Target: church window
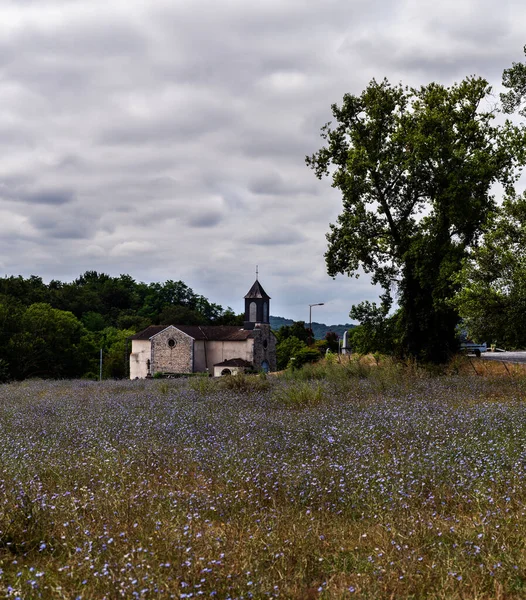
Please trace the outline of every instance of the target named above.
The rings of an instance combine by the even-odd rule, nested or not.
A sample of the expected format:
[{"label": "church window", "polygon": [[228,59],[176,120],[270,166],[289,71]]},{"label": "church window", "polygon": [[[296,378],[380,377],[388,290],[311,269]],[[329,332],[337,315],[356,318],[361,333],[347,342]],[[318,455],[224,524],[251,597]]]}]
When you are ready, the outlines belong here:
[{"label": "church window", "polygon": [[266,339],[264,340],[263,341],[263,348],[266,349],[267,349],[268,345],[268,341]]},{"label": "church window", "polygon": [[257,320],[257,306],[255,302],[251,302],[249,306],[249,321],[252,322],[256,322]]},{"label": "church window", "polygon": [[172,338],[171,337],[168,341],[168,345],[170,348],[174,348],[176,344],[176,341]]},{"label": "church window", "polygon": [[263,307],[263,322],[268,322],[268,306],[267,302],[264,302]]}]

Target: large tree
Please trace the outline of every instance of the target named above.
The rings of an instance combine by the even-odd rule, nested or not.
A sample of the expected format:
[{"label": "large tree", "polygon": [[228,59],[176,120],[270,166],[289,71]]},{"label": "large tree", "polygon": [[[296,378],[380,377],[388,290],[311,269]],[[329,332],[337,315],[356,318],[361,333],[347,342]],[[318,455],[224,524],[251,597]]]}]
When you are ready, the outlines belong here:
[{"label": "large tree", "polygon": [[457,288],[452,276],[459,268],[466,251],[477,239],[487,216],[494,206],[492,187],[499,182],[509,194],[517,177],[517,148],[521,143],[520,130],[508,123],[496,126],[490,103],[490,88],[484,79],[472,77],[450,87],[432,83],[418,90],[373,80],[360,96],[344,95],[342,106],[332,105],[336,125],[329,123],[321,130],[326,145],[306,160],[319,178],[331,174],[333,186],[341,191],[344,209],[328,234],[327,268],[330,275],[345,274],[356,277],[361,269],[372,276],[372,282],[385,288],[384,301],[389,305],[392,286],[397,288],[400,311],[400,342],[405,353],[423,360],[444,361],[456,347],[455,329],[459,317],[449,301]]},{"label": "large tree", "polygon": [[489,224],[481,244],[470,252],[458,277],[461,286],[454,302],[464,320],[464,327],[472,338],[480,342],[485,341],[507,349],[526,348],[526,323],[524,316],[526,309],[526,198],[520,197],[513,199],[507,199]]}]

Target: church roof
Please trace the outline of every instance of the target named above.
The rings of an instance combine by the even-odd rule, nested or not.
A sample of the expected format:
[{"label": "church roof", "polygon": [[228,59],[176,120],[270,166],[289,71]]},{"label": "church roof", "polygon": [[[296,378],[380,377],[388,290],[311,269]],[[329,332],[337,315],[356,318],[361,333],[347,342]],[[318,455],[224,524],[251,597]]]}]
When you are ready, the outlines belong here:
[{"label": "church roof", "polygon": [[257,298],[270,299],[270,297],[264,290],[258,280],[256,280],[247,294],[245,295],[245,299]]},{"label": "church roof", "polygon": [[249,368],[253,367],[253,364],[241,358],[233,358],[214,365],[216,367],[242,367]]},{"label": "church roof", "polygon": [[130,339],[135,340],[148,340],[154,335],[167,328],[167,326],[152,325],[141,331],[133,335]]},{"label": "church roof", "polygon": [[[196,340],[225,341],[242,341],[252,338],[254,334],[251,330],[246,330],[238,326],[197,326],[175,325],[173,326]],[[165,329],[170,325],[152,325],[130,337],[133,340],[148,340]]]}]

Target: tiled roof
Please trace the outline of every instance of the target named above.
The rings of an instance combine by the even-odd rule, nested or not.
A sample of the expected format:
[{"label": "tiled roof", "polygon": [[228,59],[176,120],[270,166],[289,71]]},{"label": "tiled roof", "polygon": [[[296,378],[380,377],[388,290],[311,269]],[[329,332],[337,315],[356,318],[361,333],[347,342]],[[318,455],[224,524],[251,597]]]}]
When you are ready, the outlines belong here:
[{"label": "tiled roof", "polygon": [[238,326],[193,326],[175,325],[176,328],[197,340],[231,341],[243,341],[249,338],[253,337],[253,332]]},{"label": "tiled roof", "polygon": [[249,291],[245,296],[245,299],[256,298],[271,299],[268,295],[264,290],[258,280],[256,280]]},{"label": "tiled roof", "polygon": [[252,363],[240,358],[233,358],[214,365],[214,367],[245,367],[249,368],[253,366]]},{"label": "tiled roof", "polygon": [[133,340],[148,340],[154,335],[165,329],[168,326],[162,325],[163,326],[156,325],[152,325],[130,337]]},{"label": "tiled roof", "polygon": [[[253,337],[253,332],[242,328],[238,326],[197,326],[175,325],[173,326],[196,340],[225,341],[243,341]],[[167,325],[152,325],[132,336],[131,340],[148,340],[153,336],[159,333],[170,326]]]}]

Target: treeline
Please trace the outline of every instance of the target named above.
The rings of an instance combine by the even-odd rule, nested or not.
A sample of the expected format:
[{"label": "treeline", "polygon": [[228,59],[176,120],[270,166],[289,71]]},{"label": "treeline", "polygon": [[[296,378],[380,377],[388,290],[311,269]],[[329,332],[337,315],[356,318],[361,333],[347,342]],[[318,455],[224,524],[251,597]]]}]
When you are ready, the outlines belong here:
[{"label": "treeline", "polygon": [[196,293],[183,282],[170,280],[163,283],[149,283],[137,282],[127,274],[115,277],[89,270],[71,283],[52,280],[47,284],[38,276],[29,277],[11,276],[0,279],[0,381],[19,380],[31,377],[54,378],[97,377],[99,372],[99,351],[103,350],[103,377],[127,377],[129,347],[128,340],[130,336],[151,324],[222,325],[242,325],[244,315],[235,315],[232,309],[223,307]]},{"label": "treeline", "polygon": [[[352,324],[327,325],[325,324],[312,321],[312,335],[315,340],[323,340],[329,332],[337,334],[339,338],[343,338],[345,331],[349,331],[356,326]],[[285,326],[292,326],[295,322],[291,319],[280,317],[270,316],[270,324],[272,329],[276,331]]]}]

